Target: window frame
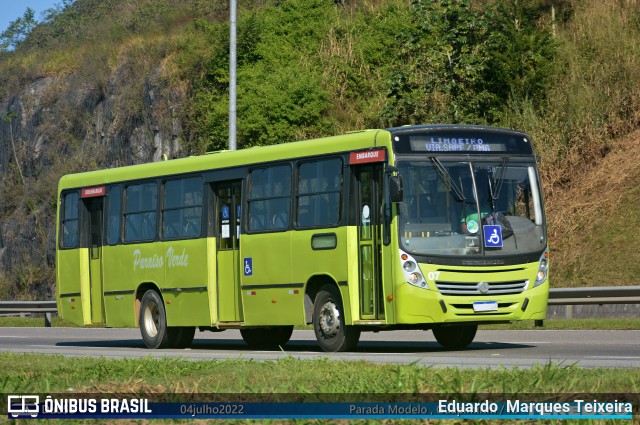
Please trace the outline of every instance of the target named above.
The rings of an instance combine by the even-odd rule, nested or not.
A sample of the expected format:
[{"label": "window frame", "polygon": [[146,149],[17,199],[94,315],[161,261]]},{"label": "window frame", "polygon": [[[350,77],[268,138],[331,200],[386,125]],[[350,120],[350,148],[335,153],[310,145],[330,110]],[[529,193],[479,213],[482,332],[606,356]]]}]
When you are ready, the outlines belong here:
[{"label": "window frame", "polygon": [[[122,214],[122,225],[123,227],[121,240],[123,244],[132,244],[154,242],[159,240],[158,220],[159,216],[159,200],[161,195],[160,190],[161,185],[159,185],[157,179],[147,180],[132,181],[125,184],[124,187]],[[127,217],[134,214],[144,214],[147,213],[155,213],[154,237],[150,239],[133,239],[131,240],[127,239]],[[153,209],[137,210],[131,212],[127,212],[127,203],[129,199],[129,191],[132,186],[142,186],[150,184],[155,185],[156,193],[156,204]]]},{"label": "window frame", "polygon": [[[187,175],[173,176],[162,181],[161,199],[160,206],[159,231],[161,240],[173,241],[176,240],[184,240],[197,239],[203,237],[203,231],[206,226],[203,225],[203,218],[205,215],[205,196],[204,179],[201,174],[196,174],[194,175]],[[165,234],[165,212],[177,211],[200,208],[199,222],[200,230],[197,235],[191,236],[184,236],[182,233],[175,237],[167,237]],[[199,179],[200,203],[187,206],[183,205],[175,207],[166,208],[167,193],[166,184],[172,182],[176,182],[191,179]]]},{"label": "window frame", "polygon": [[[59,249],[67,250],[80,248],[80,215],[81,213],[80,208],[81,198],[79,190],[75,189],[71,190],[67,190],[62,192],[60,196],[61,209],[59,228]],[[69,246],[65,245],[66,240],[64,230],[66,222],[76,221],[76,244]],[[67,196],[74,194],[77,196],[76,207],[76,214],[75,218],[69,219],[65,219],[67,208]]]},{"label": "window frame", "polygon": [[[343,156],[333,156],[329,157],[324,157],[301,160],[296,163],[294,205],[294,228],[300,229],[334,228],[340,226],[344,218],[344,208],[345,198],[344,194],[345,186],[345,164]],[[299,188],[301,172],[301,167],[305,165],[314,164],[317,168],[323,162],[336,160],[340,162],[339,168],[341,180],[339,189],[325,190],[320,190],[304,192],[300,192]],[[332,194],[338,194],[339,203],[337,207],[338,212],[338,216],[335,223],[323,223],[306,226],[299,224],[300,199],[307,196],[310,200],[314,197]],[[316,178],[321,177],[316,171]]]},{"label": "window frame", "polygon": [[[107,190],[108,204],[106,211],[106,217],[105,221],[106,229],[105,233],[107,245],[114,246],[122,243],[124,238],[123,234],[124,212],[124,194],[126,189],[122,184],[118,183],[118,184],[109,185]],[[111,222],[112,214],[111,216],[112,203],[115,198],[112,193],[115,189],[119,189],[119,199],[120,207],[116,215],[118,218],[118,224],[117,239],[114,241],[111,240]]]},{"label": "window frame", "polygon": [[[245,229],[248,234],[271,233],[289,231],[292,227],[292,214],[293,204],[292,200],[294,191],[293,184],[294,177],[293,172],[294,168],[291,162],[279,162],[275,163],[263,164],[248,169],[246,178],[245,203]],[[289,175],[289,189],[288,194],[275,196],[271,195],[252,198],[253,172],[260,170],[271,170],[280,167],[287,167]],[[269,219],[265,216],[265,228],[259,229],[251,229],[251,221],[252,203],[265,202],[265,210],[267,202],[286,198],[288,200],[287,217],[287,221],[284,227],[271,227],[267,226]],[[267,215],[271,215],[269,212]]]}]

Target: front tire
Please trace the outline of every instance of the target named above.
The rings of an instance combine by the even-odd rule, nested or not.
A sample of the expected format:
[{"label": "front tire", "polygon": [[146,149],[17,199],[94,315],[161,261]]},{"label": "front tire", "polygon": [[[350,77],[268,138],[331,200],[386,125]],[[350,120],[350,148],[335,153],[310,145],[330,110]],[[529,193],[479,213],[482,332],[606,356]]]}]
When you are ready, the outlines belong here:
[{"label": "front tire", "polygon": [[293,326],[277,326],[273,327],[255,328],[240,329],[240,332],[243,339],[249,346],[256,347],[273,347],[284,346],[289,340],[293,331]]},{"label": "front tire", "polygon": [[147,348],[154,349],[166,348],[172,345],[176,341],[178,329],[167,327],[166,314],[162,298],[155,290],[149,290],[142,296],[139,318],[139,326],[143,340]]},{"label": "front tire", "polygon": [[437,341],[446,349],[456,350],[464,348],[471,344],[476,334],[478,327],[477,325],[458,325],[456,326],[447,326],[437,327],[432,329],[434,335]]},{"label": "front tire", "polygon": [[313,324],[316,338],[321,348],[326,352],[340,352],[353,350],[357,345],[360,335],[360,330],[356,327],[346,325],[343,305],[340,293],[336,286],[328,284],[322,287],[317,294],[314,302],[313,319]]}]

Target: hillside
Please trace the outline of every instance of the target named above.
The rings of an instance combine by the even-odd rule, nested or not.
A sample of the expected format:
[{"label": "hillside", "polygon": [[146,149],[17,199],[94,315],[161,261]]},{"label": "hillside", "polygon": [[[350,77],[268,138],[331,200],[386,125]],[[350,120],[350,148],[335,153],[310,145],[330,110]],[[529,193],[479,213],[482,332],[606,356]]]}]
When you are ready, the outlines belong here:
[{"label": "hillside", "polygon": [[640,227],[640,169],[636,153],[640,148],[640,130],[612,142],[606,156],[596,164],[575,172],[567,188],[551,194],[547,200],[554,264],[557,275],[555,279],[567,286],[595,286],[640,285],[640,254],[635,233]]},{"label": "hillside", "polygon": [[[555,286],[637,284],[633,234],[638,206],[640,174],[634,160],[640,137],[640,5],[637,1],[595,0],[531,0],[434,2],[403,0],[253,0],[240,3],[238,31],[238,147],[287,142],[366,128],[433,122],[488,124],[520,129],[532,135],[539,155],[549,221]],[[165,154],[172,158],[225,148],[227,127],[228,2],[221,0],[139,0],[133,3],[113,0],[67,0],[19,40],[14,51],[0,52],[0,299],[51,297],[53,292],[56,189],[58,179],[65,173],[155,161]]]}]

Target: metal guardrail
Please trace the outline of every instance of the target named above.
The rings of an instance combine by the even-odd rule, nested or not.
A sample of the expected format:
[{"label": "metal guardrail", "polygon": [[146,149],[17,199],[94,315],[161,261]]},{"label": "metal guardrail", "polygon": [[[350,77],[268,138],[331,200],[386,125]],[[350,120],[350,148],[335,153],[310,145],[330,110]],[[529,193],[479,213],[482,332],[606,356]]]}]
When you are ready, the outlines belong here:
[{"label": "metal guardrail", "polygon": [[56,301],[0,301],[0,313],[18,313],[22,312],[26,313],[49,312],[57,312]]},{"label": "metal guardrail", "polygon": [[575,288],[550,288],[548,305],[591,305],[614,304],[640,304],[640,286],[617,286],[613,287],[597,287]]},{"label": "metal guardrail", "polygon": [[[616,286],[614,287],[559,288],[550,288],[548,305],[593,305],[616,304],[640,304],[640,286]],[[51,327],[51,314],[57,312],[56,301],[0,301],[0,314],[41,313],[45,313],[45,327]]]},{"label": "metal guardrail", "polygon": [[45,313],[44,322],[44,327],[51,327],[51,319],[52,313],[57,313],[57,308],[56,301],[0,301],[0,314],[10,314],[33,313]]}]

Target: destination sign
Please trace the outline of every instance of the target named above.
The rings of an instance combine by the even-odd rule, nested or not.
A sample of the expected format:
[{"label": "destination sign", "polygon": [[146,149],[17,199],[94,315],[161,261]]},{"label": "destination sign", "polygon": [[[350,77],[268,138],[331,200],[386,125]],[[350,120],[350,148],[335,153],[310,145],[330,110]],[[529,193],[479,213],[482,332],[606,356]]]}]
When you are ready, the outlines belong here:
[{"label": "destination sign", "polygon": [[465,129],[441,129],[404,132],[400,131],[392,136],[394,151],[398,153],[473,154],[487,154],[506,153],[532,155],[533,151],[530,141],[524,133],[507,130],[498,130],[482,128]]},{"label": "destination sign", "polygon": [[490,143],[481,138],[458,138],[423,136],[412,136],[410,139],[411,150],[416,151],[441,152],[461,152],[468,151],[481,152],[504,151],[506,147],[502,143]]}]

